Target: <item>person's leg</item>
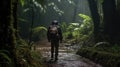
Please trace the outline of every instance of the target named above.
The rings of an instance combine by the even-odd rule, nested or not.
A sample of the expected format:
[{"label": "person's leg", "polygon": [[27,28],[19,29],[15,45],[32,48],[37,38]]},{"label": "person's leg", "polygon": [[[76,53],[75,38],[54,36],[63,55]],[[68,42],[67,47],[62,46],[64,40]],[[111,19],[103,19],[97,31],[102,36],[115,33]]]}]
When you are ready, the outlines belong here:
[{"label": "person's leg", "polygon": [[58,59],[58,55],[59,47],[59,42],[55,43],[55,61],[59,60]]},{"label": "person's leg", "polygon": [[51,42],[51,59],[55,58],[54,57],[54,44],[55,43]]}]

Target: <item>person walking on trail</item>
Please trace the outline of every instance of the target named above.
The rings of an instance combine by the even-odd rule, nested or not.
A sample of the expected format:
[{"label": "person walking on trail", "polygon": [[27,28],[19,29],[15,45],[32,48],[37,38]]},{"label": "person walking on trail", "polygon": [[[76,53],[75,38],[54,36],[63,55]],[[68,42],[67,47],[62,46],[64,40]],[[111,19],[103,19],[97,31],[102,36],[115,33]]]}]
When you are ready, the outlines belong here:
[{"label": "person walking on trail", "polygon": [[62,41],[63,36],[62,38],[62,32],[60,26],[59,27],[58,22],[59,21],[55,20],[51,22],[53,23],[48,27],[47,36],[49,42],[51,42],[51,60],[57,61],[58,59],[58,55],[59,43],[63,42]]}]

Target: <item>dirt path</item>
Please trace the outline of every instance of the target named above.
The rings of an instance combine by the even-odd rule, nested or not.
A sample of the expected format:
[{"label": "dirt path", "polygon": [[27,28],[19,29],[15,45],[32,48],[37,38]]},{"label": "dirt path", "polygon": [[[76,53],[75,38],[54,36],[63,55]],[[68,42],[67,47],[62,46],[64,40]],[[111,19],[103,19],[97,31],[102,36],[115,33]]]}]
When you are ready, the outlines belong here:
[{"label": "dirt path", "polygon": [[[58,60],[57,62],[49,62],[43,63],[45,64],[44,67],[102,67],[102,66],[91,61],[87,59],[80,56],[76,55],[74,50],[70,49],[70,47],[65,47],[64,45],[66,44],[62,44],[59,49],[59,53]],[[37,51],[41,51],[42,55],[47,58],[47,61],[50,59],[50,43],[47,42],[47,40],[42,40],[44,41],[38,42],[36,47]]]}]

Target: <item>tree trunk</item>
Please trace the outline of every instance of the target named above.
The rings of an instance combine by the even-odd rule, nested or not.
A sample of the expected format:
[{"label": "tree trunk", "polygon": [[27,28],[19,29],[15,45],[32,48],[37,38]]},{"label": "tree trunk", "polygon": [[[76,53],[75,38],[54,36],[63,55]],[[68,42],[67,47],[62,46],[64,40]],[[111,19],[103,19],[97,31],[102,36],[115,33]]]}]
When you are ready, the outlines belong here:
[{"label": "tree trunk", "polygon": [[119,35],[117,34],[118,32],[119,27],[120,23],[118,23],[117,19],[118,21],[118,19],[116,11],[116,7],[115,0],[104,0],[103,5],[102,3],[104,17],[104,32],[106,35],[107,37],[108,35],[108,41],[114,43],[115,39],[116,41],[116,36],[118,38]]},{"label": "tree trunk", "polygon": [[20,37],[18,33],[18,27],[17,14],[18,4],[18,0],[14,0],[13,5],[13,14],[14,22],[13,21],[14,26],[15,30],[16,28],[15,33],[15,35],[18,39]]},{"label": "tree trunk", "polygon": [[[88,0],[88,1],[90,8],[91,14],[93,19],[94,27],[94,34],[95,40],[99,40],[98,39],[98,35],[99,37],[98,33],[99,35],[99,28],[100,22],[100,18],[97,7],[97,2],[94,0]],[[97,42],[98,41],[96,41],[96,42]]]},{"label": "tree trunk", "polygon": [[[14,61],[12,62],[16,62],[15,48],[16,40],[14,28],[14,23],[13,25],[14,20],[13,15],[13,9],[12,8],[13,4],[12,6],[13,0],[1,0],[0,5],[1,9],[0,7],[0,36],[1,34],[0,43],[0,47],[1,45],[0,49],[2,50],[6,50],[9,52],[8,56]],[[1,62],[4,60],[0,59]]]},{"label": "tree trunk", "polygon": [[75,22],[76,21],[76,17],[78,6],[79,0],[75,0],[74,2],[75,2],[74,8],[74,12],[72,22]]}]

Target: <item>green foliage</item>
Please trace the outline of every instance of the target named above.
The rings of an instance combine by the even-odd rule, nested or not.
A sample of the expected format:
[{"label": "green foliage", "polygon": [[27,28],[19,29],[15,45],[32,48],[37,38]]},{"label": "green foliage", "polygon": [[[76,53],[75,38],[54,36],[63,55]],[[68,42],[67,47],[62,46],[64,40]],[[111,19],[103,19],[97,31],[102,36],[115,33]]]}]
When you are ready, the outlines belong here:
[{"label": "green foliage", "polygon": [[[44,5],[46,1],[44,0],[28,0],[28,2],[33,2],[31,1],[36,2],[40,4],[42,5],[40,6],[44,6]],[[20,0],[20,3],[23,7],[25,4],[25,0]]]},{"label": "green foliage", "polygon": [[44,60],[43,57],[39,51],[38,52],[34,51],[31,51],[32,58],[36,61],[38,65],[35,66],[41,66],[41,64]]},{"label": "green foliage", "polygon": [[31,52],[30,47],[30,45],[29,47],[27,42],[28,41],[26,41],[22,39],[21,39],[17,41],[16,50],[17,60],[21,66],[29,66],[30,65],[29,61],[31,60],[29,59],[33,59],[29,57],[32,56],[30,54],[30,50]]},{"label": "green foliage", "polygon": [[[32,2],[33,4],[31,5],[34,5],[34,10],[40,10],[42,12],[46,12],[47,4],[46,5],[47,1],[45,0],[33,0]],[[36,9],[36,7],[39,8],[41,9]]]},{"label": "green foliage", "polygon": [[9,52],[6,50],[0,50],[0,58],[6,60],[5,62],[8,63],[12,63],[12,59],[8,56]]},{"label": "green foliage", "polygon": [[72,33],[73,38],[77,39],[75,40],[79,39],[80,33],[79,28],[80,24],[78,23],[70,23],[70,26],[68,28],[69,31],[69,28]]},{"label": "green foliage", "polygon": [[33,31],[33,36],[32,34],[33,40],[33,41],[37,41],[41,39],[46,37],[47,28],[43,26],[39,26],[37,27],[36,27],[32,29]]},{"label": "green foliage", "polygon": [[65,32],[67,31],[66,26],[67,28],[67,23],[66,22],[62,22],[61,25],[62,31]]},{"label": "green foliage", "polygon": [[8,50],[0,50],[0,58],[1,62],[0,67],[1,65],[1,64],[6,66],[9,67],[14,67],[15,66],[14,62],[15,63],[13,58],[10,57],[10,54]]},{"label": "green foliage", "polygon": [[61,25],[63,32],[63,37],[66,39],[71,39],[75,37],[76,35],[77,33],[78,35],[77,31],[76,31],[79,26],[79,23],[74,23],[66,24],[64,21]]},{"label": "green foliage", "polygon": [[37,2],[40,4],[42,5],[40,6],[44,6],[46,2],[46,0],[34,0]]},{"label": "green foliage", "polygon": [[120,54],[120,46],[118,45],[114,45],[113,47],[109,48],[109,51],[108,52],[116,53]]},{"label": "green foliage", "polygon": [[74,4],[73,0],[67,0],[69,4]]},{"label": "green foliage", "polygon": [[97,50],[95,48],[91,48],[87,47],[89,48],[82,48],[76,53],[87,58],[91,59],[91,60],[96,62],[104,66],[105,67],[119,67],[120,61],[120,54],[116,53],[109,52]]},{"label": "green foliage", "polygon": [[62,15],[64,12],[58,8],[58,7],[54,2],[50,2],[49,4],[48,2],[48,8],[49,6],[53,8],[54,11],[55,9],[55,13],[56,12],[60,15]]},{"label": "green foliage", "polygon": [[21,18],[19,18],[17,19],[21,22],[27,22],[29,21]]},{"label": "green foliage", "polygon": [[99,51],[103,51],[116,54],[120,54],[120,46],[118,45],[112,45],[112,46],[109,44],[103,42],[103,43],[95,47],[95,49]]},{"label": "green foliage", "polygon": [[37,33],[43,30],[46,31],[47,31],[47,28],[42,26],[38,26],[38,27],[33,28],[33,32],[36,33]]},{"label": "green foliage", "polygon": [[24,6],[25,4],[25,0],[20,0],[21,5]]},{"label": "green foliage", "polygon": [[65,40],[68,39],[73,39],[72,42],[74,40],[78,42],[80,41],[84,41],[88,39],[93,33],[93,26],[92,19],[88,16],[83,14],[79,14],[80,18],[84,19],[83,20],[81,24],[79,23],[72,23],[66,24],[68,23],[63,22],[61,25],[63,32],[63,36]]},{"label": "green foliage", "polygon": [[90,37],[93,33],[93,26],[94,28],[92,20],[89,16],[83,14],[79,14],[80,17],[83,18],[83,21],[81,25],[80,26],[79,30],[82,36],[81,38],[84,38],[81,40],[85,40]]},{"label": "green foliage", "polygon": [[[20,65],[26,67],[41,67],[41,62],[42,60],[41,59],[42,57],[40,53],[36,53],[35,51],[31,50],[29,45],[28,45],[27,41],[26,41],[22,39],[21,39],[17,41],[16,50],[17,60]],[[38,58],[38,56],[39,56],[39,57]]]},{"label": "green foliage", "polygon": [[85,20],[82,22],[90,22],[91,20],[92,19],[88,16],[84,14],[78,14],[78,15]]}]

